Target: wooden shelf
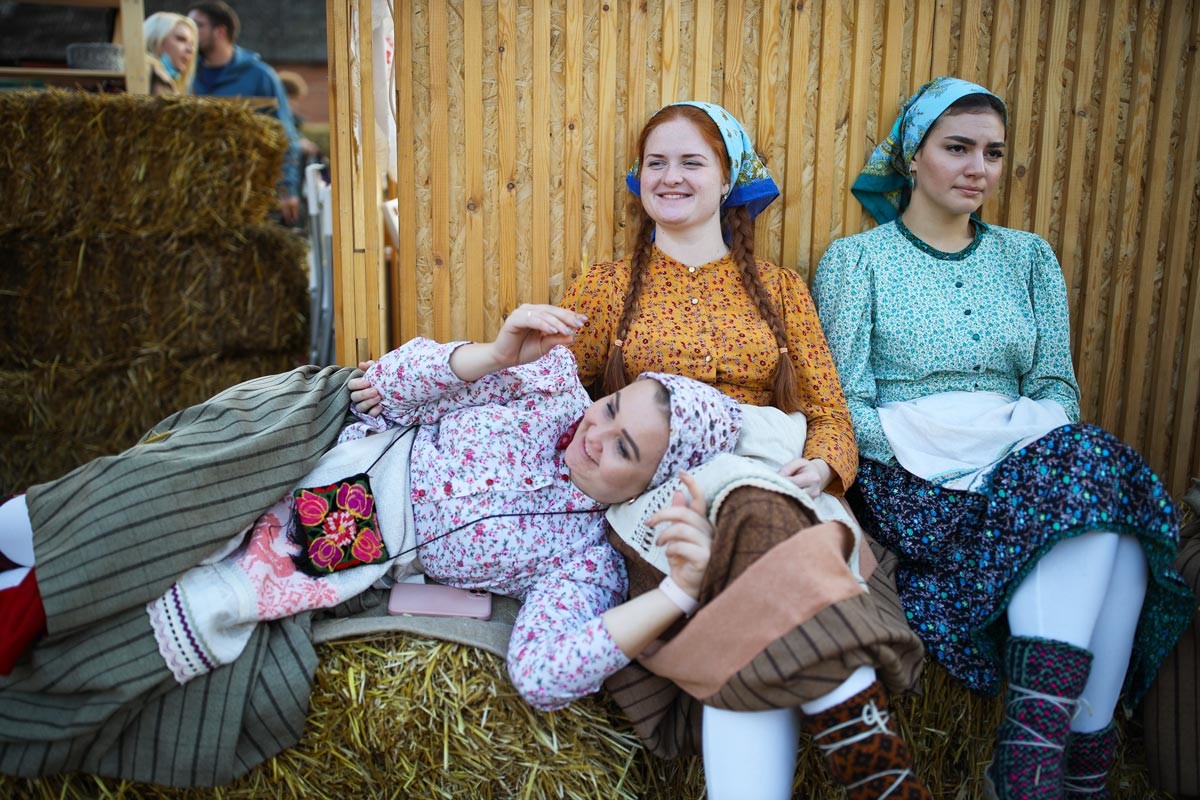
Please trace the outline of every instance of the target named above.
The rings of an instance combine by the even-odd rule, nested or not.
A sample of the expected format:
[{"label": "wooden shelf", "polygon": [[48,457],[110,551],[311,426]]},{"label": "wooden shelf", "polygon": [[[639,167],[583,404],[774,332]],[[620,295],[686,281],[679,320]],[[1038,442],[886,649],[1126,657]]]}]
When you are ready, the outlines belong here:
[{"label": "wooden shelf", "polygon": [[135,94],[146,94],[149,90],[149,75],[144,48],[144,0],[36,0],[42,5],[63,5],[117,9],[116,29],[114,35],[114,43],[124,44],[124,72],[96,70],[45,68],[0,68],[0,78],[34,79],[57,85],[70,85],[84,81],[120,80],[124,82],[127,92]]},{"label": "wooden shelf", "polygon": [[9,78],[38,80],[57,85],[64,83],[116,80],[124,82],[126,73],[120,71],[75,69],[65,68],[48,68],[0,67],[0,78]]}]

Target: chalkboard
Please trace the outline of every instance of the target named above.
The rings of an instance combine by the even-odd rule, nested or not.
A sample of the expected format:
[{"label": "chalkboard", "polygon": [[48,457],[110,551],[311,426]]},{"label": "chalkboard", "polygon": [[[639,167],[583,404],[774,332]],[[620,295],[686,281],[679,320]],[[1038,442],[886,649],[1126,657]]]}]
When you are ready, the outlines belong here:
[{"label": "chalkboard", "polygon": [[[116,13],[112,10],[26,3],[0,2],[0,66],[12,66],[25,61],[65,62],[66,45],[75,42],[111,42]],[[238,44],[257,52],[269,63],[326,63],[325,0],[253,0],[253,2],[230,3],[240,17],[242,29]],[[185,14],[192,0],[145,0],[146,15],[163,10]]]}]

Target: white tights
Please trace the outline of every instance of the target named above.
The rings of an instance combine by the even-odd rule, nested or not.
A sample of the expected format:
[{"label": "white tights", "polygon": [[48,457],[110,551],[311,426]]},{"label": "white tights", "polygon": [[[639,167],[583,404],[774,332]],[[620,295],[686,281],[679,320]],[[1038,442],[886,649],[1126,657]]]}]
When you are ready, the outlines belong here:
[{"label": "white tights", "polygon": [[842,684],[828,694],[795,708],[774,709],[762,711],[731,711],[704,705],[702,719],[702,749],[708,800],[773,800],[790,798],[797,756],[802,714],[815,714],[846,701],[871,685],[877,677],[872,666],[858,667]]},{"label": "white tights", "polygon": [[1104,728],[1111,720],[1123,684],[1148,581],[1147,562],[1136,537],[1108,532],[1093,532],[1059,542],[1038,563],[1014,593],[1006,614],[1012,635],[1057,640],[1092,651],[1094,659],[1077,714],[1071,725],[1072,732],[1092,732]]},{"label": "white tights", "polygon": [[17,585],[25,576],[34,564],[33,539],[25,498],[23,494],[12,499],[0,506],[0,552],[9,559],[21,566],[21,568],[0,572],[0,590]]}]

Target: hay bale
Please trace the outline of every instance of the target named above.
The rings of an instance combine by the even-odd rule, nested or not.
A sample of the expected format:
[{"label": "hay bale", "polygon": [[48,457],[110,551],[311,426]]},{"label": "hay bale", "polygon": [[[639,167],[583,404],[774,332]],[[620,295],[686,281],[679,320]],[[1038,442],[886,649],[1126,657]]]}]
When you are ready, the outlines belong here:
[{"label": "hay bale", "polygon": [[185,235],[216,229],[260,224],[275,203],[275,185],[280,176],[286,137],[278,121],[232,102],[192,97],[161,97],[54,90],[0,92],[0,232],[23,230],[48,236],[86,236],[100,231],[162,236]]},{"label": "hay bale", "polygon": [[0,455],[0,496],[21,491],[33,484],[50,480],[93,458],[122,451],[136,443],[143,433],[171,413],[206,399],[232,385],[254,377],[288,371],[300,361],[291,350],[230,356],[213,354],[180,360],[165,352],[147,352],[128,357],[119,356],[82,363],[35,363],[30,369],[0,370],[0,436],[5,443]]},{"label": "hay bale", "polygon": [[304,239],[276,225],[267,225],[167,239],[107,234],[49,239],[23,232],[0,235],[0,368],[28,368],[41,361],[88,362],[121,354],[164,353],[183,360],[206,354],[291,351],[301,354],[306,348],[307,270]]},{"label": "hay bale", "polygon": [[[323,644],[305,734],[300,743],[228,786],[213,790],[174,790],[78,775],[58,776],[37,781],[0,778],[0,793],[24,800],[115,798],[146,800],[215,798],[245,800],[266,797],[622,798],[656,800],[703,797],[703,777],[698,758],[661,761],[644,752],[616,706],[604,696],[585,698],[559,713],[534,712],[520,700],[506,679],[502,661],[489,653],[460,645],[402,636],[388,636],[375,640]],[[999,702],[972,695],[933,665],[922,676],[921,695],[898,700],[897,716],[916,753],[918,771],[937,799],[978,797],[979,779],[990,755],[993,728],[999,718]],[[1125,758],[1118,766],[1112,786],[1117,800],[1170,800],[1149,787],[1137,749],[1136,730],[1124,722]],[[814,747],[803,741],[793,796],[822,800],[841,800],[843,791],[828,781]]]}]

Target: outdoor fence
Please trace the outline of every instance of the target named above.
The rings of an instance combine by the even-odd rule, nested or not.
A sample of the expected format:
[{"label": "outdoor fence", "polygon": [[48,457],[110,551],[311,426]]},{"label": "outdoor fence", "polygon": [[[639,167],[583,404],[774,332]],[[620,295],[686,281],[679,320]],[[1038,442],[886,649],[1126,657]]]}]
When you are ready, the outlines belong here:
[{"label": "outdoor fence", "polygon": [[[1200,253],[1197,249],[1197,170],[1200,145],[1200,6],[1185,0],[1068,0],[852,0],[784,3],[777,0],[601,0],[394,1],[397,162],[394,166],[401,232],[394,260],[384,271],[371,198],[379,193],[366,170],[344,166],[346,147],[372,149],[370,130],[354,143],[347,102],[371,118],[370,91],[357,91],[354,60],[338,54],[354,36],[355,0],[328,0],[339,153],[342,304],[358,310],[339,314],[340,359],[349,362],[415,336],[479,339],[493,334],[507,311],[522,301],[553,302],[587,264],[619,257],[627,250],[625,174],[633,141],[647,116],[670,100],[701,99],[722,103],[748,127],[784,194],[757,222],[757,254],[810,278],[829,241],[870,227],[848,188],[905,97],[934,75],[954,75],[985,84],[1008,102],[1010,121],[1003,183],[983,219],[1036,232],[1048,240],[1061,260],[1069,289],[1075,362],[1083,393],[1083,415],[1141,449],[1178,497],[1190,476],[1200,474]],[[361,86],[373,85],[369,69],[363,69]]]}]

